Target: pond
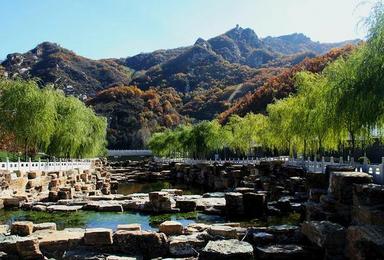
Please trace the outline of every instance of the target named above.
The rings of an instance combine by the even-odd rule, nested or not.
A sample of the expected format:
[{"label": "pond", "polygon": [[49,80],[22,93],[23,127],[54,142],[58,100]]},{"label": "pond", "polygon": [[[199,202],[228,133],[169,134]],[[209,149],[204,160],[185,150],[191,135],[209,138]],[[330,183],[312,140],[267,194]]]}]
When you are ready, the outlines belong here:
[{"label": "pond", "polygon": [[82,211],[66,213],[54,212],[53,213],[32,211],[14,210],[0,210],[0,224],[10,224],[15,221],[31,221],[35,223],[52,222],[56,223],[58,229],[71,228],[99,228],[97,227],[109,228],[116,230],[118,224],[125,224],[140,223],[143,230],[158,230],[158,225],[167,220],[176,220],[183,224],[184,226],[194,222],[205,223],[221,223],[226,222],[224,218],[219,216],[207,215],[199,212],[156,215],[150,215],[132,212],[124,212],[120,213],[114,212],[104,212]]},{"label": "pond", "polygon": [[[240,221],[242,226],[263,226],[285,224],[297,224],[300,220],[298,214],[292,214],[286,217],[269,217],[263,220],[255,219],[240,220],[232,219],[227,219],[223,216],[209,215],[200,212],[184,213],[177,213],[157,215],[152,215],[128,211],[120,213],[116,212],[96,212],[92,211],[64,212],[52,212],[54,213],[32,211],[16,210],[0,210],[0,224],[10,224],[15,221],[20,221],[24,220],[31,221],[35,223],[52,222],[56,223],[59,230],[66,228],[94,228],[101,227],[116,230],[118,224],[129,224],[136,223],[141,224],[142,230],[158,230],[158,225],[163,222],[169,220],[177,220],[185,226],[191,223],[205,223],[209,224],[218,223],[223,223],[229,221]],[[182,189],[185,194],[202,194],[206,191],[200,187],[191,187],[186,185],[165,181],[156,181],[148,183],[125,183],[119,184],[119,188],[118,193],[127,195],[133,193],[145,193],[153,191],[158,191],[162,189]]]}]

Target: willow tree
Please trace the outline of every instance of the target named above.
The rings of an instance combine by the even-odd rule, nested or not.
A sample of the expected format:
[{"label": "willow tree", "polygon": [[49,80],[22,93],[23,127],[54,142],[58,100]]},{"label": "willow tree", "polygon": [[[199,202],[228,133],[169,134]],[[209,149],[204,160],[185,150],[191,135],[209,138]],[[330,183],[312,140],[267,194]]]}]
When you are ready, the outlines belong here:
[{"label": "willow tree", "polygon": [[323,75],[309,72],[299,72],[295,78],[298,90],[297,95],[297,117],[299,118],[296,132],[301,139],[307,139],[307,142],[312,153],[322,153],[324,148],[333,149],[337,144],[339,134],[331,129],[334,124],[334,111],[329,109],[335,109],[328,103],[332,101],[327,95],[329,90],[329,86],[327,78]]},{"label": "willow tree", "polygon": [[19,144],[24,146],[25,158],[29,150],[45,150],[49,144],[52,135],[55,129],[55,120],[56,116],[55,101],[53,91],[49,87],[41,91],[36,82],[32,81],[12,80],[4,80],[0,82],[1,97],[0,95],[0,119],[3,129],[14,135],[16,140]]},{"label": "willow tree", "polygon": [[289,98],[278,100],[275,103],[268,105],[267,109],[268,115],[268,129],[270,132],[270,137],[268,141],[269,147],[276,149],[282,152],[287,152],[292,153],[296,152],[297,146],[296,125],[294,120],[296,120],[295,116],[295,109],[296,101],[293,97],[289,97]]},{"label": "willow tree", "polygon": [[226,136],[228,143],[229,148],[239,153],[244,155],[249,154],[252,148],[256,146],[261,146],[265,145],[268,133],[267,128],[267,120],[264,115],[258,114],[248,113],[244,118],[240,117],[236,115],[231,116],[228,122],[223,129],[224,132],[223,136]]},{"label": "willow tree", "polygon": [[220,124],[215,120],[213,121],[204,121],[193,126],[191,133],[191,137],[190,141],[191,145],[191,153],[194,157],[201,158],[206,158],[210,153],[215,151],[221,147],[222,147],[220,132]]}]

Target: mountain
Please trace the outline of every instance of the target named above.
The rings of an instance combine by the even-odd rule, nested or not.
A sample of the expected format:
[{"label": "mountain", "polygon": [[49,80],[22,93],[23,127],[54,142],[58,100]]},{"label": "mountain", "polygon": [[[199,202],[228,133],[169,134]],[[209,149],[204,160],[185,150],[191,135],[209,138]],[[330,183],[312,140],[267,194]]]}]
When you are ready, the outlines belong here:
[{"label": "mountain", "polygon": [[166,128],[170,128],[187,121],[185,117],[181,116],[178,111],[182,108],[182,101],[180,96],[173,88],[151,89],[144,91],[134,86],[128,86],[120,85],[101,91],[93,98],[88,100],[86,103],[94,108],[97,113],[106,116],[108,120],[108,142],[110,148],[119,148],[124,147],[137,148],[141,148],[150,136],[152,132]]},{"label": "mountain", "polygon": [[[184,93],[200,88],[222,87],[236,85],[254,77],[257,73],[256,69],[266,67],[289,67],[298,64],[306,58],[311,58],[325,53],[333,48],[344,46],[348,43],[357,43],[355,41],[327,44],[315,42],[302,34],[295,34],[277,37],[259,38],[253,29],[236,27],[223,34],[207,40],[199,38],[193,46],[176,49],[156,51],[152,53],[141,54],[126,59],[124,64],[141,70],[141,73],[134,78],[132,83],[146,89],[150,87],[172,87]],[[144,64],[139,67],[137,63]]]},{"label": "mountain", "polygon": [[350,44],[357,44],[360,40],[345,41],[337,43],[326,43],[314,42],[308,37],[301,33],[293,33],[295,34],[281,36],[277,37],[267,37],[262,40],[272,51],[280,53],[284,55],[290,55],[302,52],[312,52],[318,55],[324,54],[331,49],[341,47]]},{"label": "mountain", "polygon": [[113,84],[119,83],[126,84],[130,82],[131,71],[127,67],[120,65],[115,60],[100,60],[98,61],[85,58],[77,55],[73,52],[53,43],[45,42],[24,54],[16,53],[8,55],[5,61],[3,61],[2,65],[8,73],[9,77],[38,78],[45,84],[52,83],[58,88],[62,89],[68,94],[72,94],[78,96],[94,96],[96,92],[104,89]]},{"label": "mountain", "polygon": [[325,44],[313,41],[302,34],[294,34],[276,37],[261,38],[251,29],[237,26],[227,32],[207,40],[199,38],[193,45],[179,48],[143,53],[126,58],[94,60],[83,57],[54,43],[44,42],[27,52],[9,54],[0,66],[0,76],[12,78],[20,77],[26,79],[37,78],[42,85],[51,84],[68,94],[81,98],[98,113],[108,118],[108,140],[110,148],[142,148],[151,132],[171,128],[185,122],[195,122],[217,118],[224,122],[232,114],[244,115],[248,112],[264,112],[267,105],[277,98],[282,98],[295,91],[293,77],[297,71],[306,70],[317,72],[322,70],[327,63],[335,59],[347,50],[332,50],[333,48],[343,46],[347,43],[356,43],[356,41]]}]

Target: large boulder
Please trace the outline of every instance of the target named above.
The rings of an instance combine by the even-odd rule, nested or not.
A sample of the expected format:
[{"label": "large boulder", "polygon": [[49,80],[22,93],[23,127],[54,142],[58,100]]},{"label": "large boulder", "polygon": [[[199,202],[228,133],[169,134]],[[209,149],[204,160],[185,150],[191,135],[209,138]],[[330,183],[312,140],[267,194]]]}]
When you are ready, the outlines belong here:
[{"label": "large boulder", "polygon": [[25,240],[17,241],[16,245],[18,253],[21,259],[30,260],[34,260],[45,259],[39,247],[39,242],[37,238],[33,237],[32,237]]},{"label": "large boulder", "polygon": [[267,207],[266,200],[266,195],[264,194],[256,193],[252,192],[248,192],[244,194],[243,195],[243,199],[244,211],[248,216],[253,217],[260,217],[264,215],[266,211]]},{"label": "large boulder", "polygon": [[363,185],[355,185],[353,192],[353,201],[352,220],[355,224],[376,225],[384,225],[384,185],[368,184]]},{"label": "large boulder", "polygon": [[227,240],[211,241],[204,247],[200,254],[199,259],[204,260],[230,260],[234,259],[239,260],[253,260],[253,249],[252,245],[246,242],[235,239],[230,239],[232,240]]},{"label": "large boulder", "polygon": [[11,234],[13,235],[24,236],[28,236],[32,234],[33,230],[33,222],[27,221],[17,221],[11,224]]},{"label": "large boulder", "polygon": [[195,235],[188,235],[174,236],[169,239],[169,251],[171,255],[177,257],[196,256],[198,251],[200,251],[201,248],[205,246],[206,242],[203,240],[199,238],[197,234],[193,234]]},{"label": "large boulder", "polygon": [[160,233],[145,231],[125,231],[121,230],[115,232],[113,236],[114,245],[117,251],[118,252],[135,256],[141,256],[145,258],[150,258],[161,257],[166,255],[168,251],[168,243],[166,235],[164,233]]},{"label": "large boulder", "polygon": [[67,251],[73,248],[77,248],[83,241],[85,230],[83,229],[72,229],[68,228],[63,230],[58,231],[50,230],[42,230],[34,232],[34,236],[38,237],[40,245],[41,250],[45,256],[56,258],[61,258],[65,251]]},{"label": "large boulder", "polygon": [[172,202],[168,192],[150,192],[149,195],[149,203],[145,204],[147,205],[147,209],[156,212],[170,212],[172,209]]},{"label": "large boulder", "polygon": [[234,227],[221,225],[213,225],[215,226],[211,226],[207,231],[211,236],[216,237],[229,239],[230,238],[238,238],[237,231],[238,230]]},{"label": "large boulder", "polygon": [[111,245],[112,243],[112,231],[111,229],[101,228],[91,228],[93,229],[88,229],[85,231],[84,238],[84,243],[87,245],[98,246],[107,245]]},{"label": "large boulder", "polygon": [[367,225],[365,226],[350,226],[347,230],[346,236],[347,244],[346,254],[349,259],[354,260],[377,259],[384,259],[384,226],[380,225],[373,226]]},{"label": "large boulder", "polygon": [[338,224],[327,221],[311,221],[309,222],[305,222],[302,224],[301,231],[312,243],[325,250],[326,257],[330,259],[342,256],[344,252],[345,244],[345,240],[346,232],[344,227]]},{"label": "large boulder", "polygon": [[239,192],[230,192],[225,194],[225,200],[226,204],[225,205],[226,211],[228,215],[238,215],[240,216],[244,214],[243,194]]},{"label": "large boulder", "polygon": [[56,223],[48,222],[46,223],[33,224],[33,232],[41,230],[56,230],[57,228]]},{"label": "large boulder", "polygon": [[274,245],[262,247],[257,247],[255,251],[257,259],[268,260],[299,260],[316,259],[320,259],[314,257],[310,258],[310,256],[306,250],[302,247],[297,245],[286,245],[276,244],[278,245]]},{"label": "large boulder", "polygon": [[176,221],[166,221],[162,223],[161,223],[159,227],[159,231],[167,235],[181,235],[183,232],[183,225],[180,223]]},{"label": "large boulder", "polygon": [[117,226],[117,230],[134,231],[141,231],[141,225],[139,224],[121,224]]},{"label": "large boulder", "polygon": [[338,202],[346,204],[352,204],[353,200],[353,184],[367,184],[372,182],[372,176],[365,173],[355,172],[332,172],[330,178],[329,193],[334,196],[335,200]]}]

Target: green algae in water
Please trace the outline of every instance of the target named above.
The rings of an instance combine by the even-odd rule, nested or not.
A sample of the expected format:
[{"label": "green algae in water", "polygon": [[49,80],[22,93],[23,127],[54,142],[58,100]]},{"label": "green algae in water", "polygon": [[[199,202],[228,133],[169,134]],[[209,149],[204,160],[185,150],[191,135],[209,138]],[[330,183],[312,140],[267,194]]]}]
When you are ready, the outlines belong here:
[{"label": "green algae in water", "polygon": [[69,213],[61,212],[53,212],[55,213],[33,211],[13,210],[0,210],[0,222],[6,224],[10,224],[15,221],[31,221],[35,223],[52,222],[56,223],[58,229],[63,229],[67,227],[82,227],[86,225],[87,221],[87,216],[82,212],[67,212]]}]

